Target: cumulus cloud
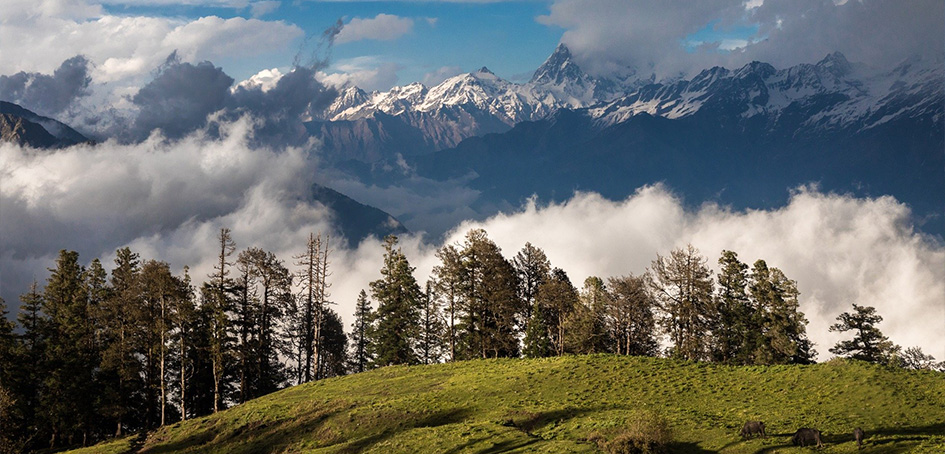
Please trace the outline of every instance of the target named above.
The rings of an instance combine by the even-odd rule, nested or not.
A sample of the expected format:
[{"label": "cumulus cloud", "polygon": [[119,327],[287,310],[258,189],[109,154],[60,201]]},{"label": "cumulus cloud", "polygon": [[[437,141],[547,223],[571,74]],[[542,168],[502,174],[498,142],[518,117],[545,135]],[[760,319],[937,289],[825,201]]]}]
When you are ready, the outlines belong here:
[{"label": "cumulus cloud", "polygon": [[[692,242],[714,264],[723,249],[735,250],[746,264],[762,258],[799,283],[801,307],[810,321],[808,330],[823,358],[841,335],[826,328],[853,303],[875,306],[886,319],[880,327],[895,342],[904,346],[917,345],[940,359],[945,359],[945,246],[912,229],[910,209],[891,197],[864,199],[801,188],[785,206],[764,210],[735,211],[712,204],[692,210],[664,186],[643,187],[625,200],[612,201],[595,194],[581,193],[564,203],[543,205],[535,201],[484,220],[463,222],[438,242],[417,234],[402,238],[404,249],[422,283],[437,263],[434,252],[441,244],[459,241],[469,228],[484,228],[510,258],[528,241],[544,249],[554,265],[564,268],[576,281],[591,275],[603,277],[644,272],[655,256]],[[212,270],[214,239],[220,227],[230,227],[240,248],[257,246],[274,252],[289,264],[302,247],[309,232],[333,232],[332,213],[306,196],[310,183],[320,173],[311,155],[299,148],[276,151],[251,145],[256,124],[245,118],[235,122],[217,124],[217,136],[200,130],[173,142],[154,136],[139,144],[123,145],[111,141],[95,146],[81,146],[41,153],[9,144],[0,145],[0,207],[4,221],[0,226],[0,261],[3,297],[13,302],[33,278],[44,280],[59,248],[77,249],[86,262],[98,256],[110,263],[114,249],[128,245],[145,257],[169,261],[177,270],[189,264],[198,283]],[[332,269],[332,300],[349,323],[358,292],[378,277],[383,254],[379,239],[369,239],[350,249],[333,242]],[[375,191],[406,203],[423,204],[429,189],[419,182],[414,186]],[[467,197],[467,207],[477,194],[441,193],[441,198]],[[444,202],[441,211],[458,206]],[[357,192],[356,185],[337,189]]]},{"label": "cumulus cloud", "polygon": [[110,15],[104,12],[101,4],[83,0],[49,0],[35,1],[15,0],[4,6],[4,14],[0,19],[0,51],[5,70],[50,73],[63,61],[78,54],[84,55],[95,66],[91,74],[93,82],[104,83],[144,77],[175,49],[184,60],[195,61],[225,57],[239,59],[284,49],[305,33],[298,27],[281,21],[267,21],[237,17],[228,19],[212,16],[191,20],[167,17]]},{"label": "cumulus cloud", "polygon": [[[460,225],[447,241],[458,241],[469,228],[485,228],[509,258],[528,241],[544,249],[553,265],[562,267],[577,281],[594,274],[602,277],[644,272],[655,256],[690,243],[697,247],[713,266],[723,249],[734,250],[746,264],[761,258],[799,283],[801,308],[810,321],[808,332],[824,360],[831,356],[828,351],[843,335],[826,330],[841,312],[851,310],[851,303],[874,306],[885,319],[880,328],[896,343],[905,346],[917,345],[942,360],[945,356],[945,246],[912,230],[910,209],[892,198],[862,199],[802,189],[795,193],[787,205],[776,209],[740,212],[710,204],[690,211],[671,192],[660,186],[642,188],[625,200],[611,202],[595,194],[579,194],[565,203],[540,206],[533,202],[520,211]],[[419,252],[419,263],[427,263],[431,260]]]},{"label": "cumulus cloud", "polygon": [[354,18],[343,26],[343,27],[334,40],[338,44],[363,40],[374,40],[389,41],[394,40],[410,32],[414,25],[413,19],[401,17],[394,15],[381,13],[373,18]]},{"label": "cumulus cloud", "polygon": [[88,61],[84,56],[78,55],[65,61],[50,75],[32,72],[20,72],[9,76],[0,74],[0,99],[18,104],[41,115],[51,116],[59,113],[68,108],[79,98],[89,94],[88,87],[91,80],[89,75],[90,65]]},{"label": "cumulus cloud", "polygon": [[214,139],[201,130],[173,143],[156,135],[138,144],[124,145],[111,141],[93,146],[78,146],[52,152],[40,152],[5,143],[0,146],[0,210],[4,215],[0,231],[0,266],[4,270],[2,286],[7,301],[16,301],[16,296],[33,277],[43,280],[59,249],[77,249],[86,261],[111,254],[117,248],[128,244],[144,256],[169,261],[178,268],[190,264],[199,274],[211,268],[203,265],[212,254],[212,240],[221,227],[230,227],[241,245],[258,245],[277,252],[298,253],[309,231],[332,232],[331,212],[310,198],[310,184],[316,165],[308,152],[294,147],[277,151],[250,146],[254,123],[245,117],[233,123],[217,124],[220,133]]},{"label": "cumulus cloud", "polygon": [[356,86],[368,91],[377,90],[388,90],[398,82],[397,72],[404,68],[399,63],[384,61],[375,56],[363,56],[339,61],[332,66],[332,72],[319,72],[319,79],[328,85],[339,88],[349,86]]},{"label": "cumulus cloud", "polygon": [[422,83],[428,87],[434,86],[444,81],[449,78],[463,73],[462,69],[458,66],[443,66],[433,71],[426,73],[423,78]]},{"label": "cumulus cloud", "polygon": [[[781,67],[818,61],[830,52],[841,51],[851,60],[881,67],[891,67],[905,58],[917,54],[939,59],[945,52],[945,42],[939,38],[945,33],[945,3],[934,0],[923,0],[905,3],[876,0],[837,2],[829,0],[771,0],[746,2],[742,0],[712,0],[696,2],[647,0],[630,2],[618,0],[557,0],[551,6],[548,14],[536,18],[540,23],[565,28],[562,40],[590,72],[601,74],[620,72],[627,66],[644,76],[668,77],[686,75],[713,65],[736,67],[754,60],[765,61]],[[686,38],[708,27],[715,29],[720,40],[695,47]],[[755,29],[753,36],[727,36],[738,27]]]},{"label": "cumulus cloud", "polygon": [[277,10],[281,5],[281,1],[273,0],[265,0],[251,3],[250,8],[251,14],[253,18],[258,18],[264,16],[273,12]]}]

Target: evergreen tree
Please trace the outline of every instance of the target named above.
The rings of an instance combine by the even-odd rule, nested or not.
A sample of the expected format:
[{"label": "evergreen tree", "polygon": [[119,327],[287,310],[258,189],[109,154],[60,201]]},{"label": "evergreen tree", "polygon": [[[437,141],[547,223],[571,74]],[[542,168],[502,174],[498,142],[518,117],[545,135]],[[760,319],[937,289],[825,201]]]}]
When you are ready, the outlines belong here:
[{"label": "evergreen tree", "polygon": [[354,315],[355,319],[351,326],[352,330],[349,335],[352,351],[349,369],[356,374],[365,371],[374,359],[369,356],[370,347],[368,343],[370,338],[370,329],[372,322],[373,312],[365,290],[361,290],[358,296]]},{"label": "evergreen tree", "polygon": [[22,442],[23,434],[21,417],[18,413],[18,401],[21,397],[17,395],[14,380],[18,370],[16,340],[14,333],[14,324],[7,319],[8,313],[6,304],[3,298],[0,298],[0,428],[4,428],[0,433],[0,454],[13,454],[21,451],[24,447]]},{"label": "evergreen tree", "polygon": [[50,447],[56,447],[63,439],[70,445],[78,441],[87,443],[94,427],[95,412],[94,399],[96,389],[94,372],[98,361],[98,352],[92,349],[94,333],[89,328],[89,315],[88,297],[83,279],[84,269],[78,262],[78,252],[62,250],[56,261],[56,267],[51,270],[44,293],[44,312],[50,316],[50,330],[46,352],[46,363],[44,369],[43,391],[40,395],[40,408],[46,424],[50,431]]},{"label": "evergreen tree", "polygon": [[691,244],[685,248],[673,250],[669,257],[658,256],[651,266],[649,273],[649,286],[663,314],[661,322],[665,333],[669,335],[672,346],[671,355],[688,360],[702,360],[707,358],[709,350],[708,332],[715,317],[713,313],[712,295],[713,281],[705,260]]},{"label": "evergreen tree", "polygon": [[457,247],[453,245],[445,245],[435,253],[441,263],[433,268],[433,280],[435,287],[435,295],[442,300],[444,311],[447,349],[449,361],[455,361],[457,357],[457,343],[458,339],[457,326],[462,316],[461,310],[464,284],[463,280],[464,275],[462,255]]},{"label": "evergreen tree", "polygon": [[235,251],[236,247],[228,228],[222,228],[218,237],[220,251],[209,282],[205,283],[202,289],[203,301],[203,308],[206,312],[209,332],[209,357],[211,365],[213,398],[213,412],[215,413],[223,409],[228,386],[226,374],[230,367],[230,360],[232,353],[231,314],[234,304],[234,295],[237,289],[235,281],[229,277],[230,269],[233,265],[230,258]]},{"label": "evergreen tree", "polygon": [[522,250],[517,253],[512,262],[518,279],[518,296],[522,304],[523,309],[522,320],[523,331],[528,331],[528,324],[532,317],[532,309],[535,305],[535,301],[540,286],[548,277],[551,270],[551,264],[544,252],[527,241]]},{"label": "evergreen tree", "polygon": [[614,352],[622,355],[656,356],[660,350],[656,337],[656,322],[654,312],[657,305],[646,288],[646,280],[644,276],[635,276],[631,275],[608,278],[608,285],[609,295],[607,313],[607,324],[611,333],[610,337],[614,343]]},{"label": "evergreen tree", "polygon": [[115,424],[115,437],[122,436],[127,428],[134,430],[139,427],[140,419],[136,411],[142,407],[143,395],[143,384],[141,380],[141,366],[137,358],[136,344],[144,317],[139,313],[142,295],[141,288],[139,255],[126,248],[116,251],[115,267],[111,273],[111,288],[106,299],[99,305],[96,316],[101,327],[103,349],[101,367],[101,391],[102,413]]},{"label": "evergreen tree", "polygon": [[171,310],[174,329],[172,339],[176,351],[177,369],[177,379],[175,384],[178,392],[178,410],[181,420],[186,420],[188,416],[189,401],[188,386],[188,377],[193,376],[194,347],[196,343],[195,336],[197,317],[197,309],[194,301],[195,297],[188,267],[184,267],[184,275],[179,281],[180,288],[179,293],[180,298],[172,301],[173,306]]},{"label": "evergreen tree", "polygon": [[515,357],[519,355],[518,326],[515,324],[523,311],[516,294],[517,286],[515,272],[510,262],[502,256],[500,248],[488,238],[485,230],[475,229],[468,232],[462,252],[462,298],[464,310],[462,316],[462,328],[459,333],[464,358]]},{"label": "evergreen tree", "polygon": [[810,363],[813,359],[812,344],[806,339],[806,327],[807,321],[799,310],[798,293],[795,281],[789,280],[778,268],[769,268],[763,260],[757,260],[752,268],[749,288],[753,304],[753,315],[748,338],[754,340],[753,352],[751,356],[755,364]]},{"label": "evergreen tree", "polygon": [[319,332],[322,337],[320,344],[322,348],[319,350],[322,358],[317,362],[321,368],[317,375],[321,378],[341,376],[347,374],[347,357],[346,353],[347,349],[347,337],[344,332],[342,322],[338,314],[328,306],[324,310],[322,320],[323,325]]},{"label": "evergreen tree", "polygon": [[23,333],[19,336],[19,350],[17,356],[16,381],[17,389],[13,394],[14,414],[18,414],[21,420],[22,433],[29,435],[21,448],[27,449],[36,447],[38,441],[36,435],[42,433],[41,422],[38,418],[38,411],[46,346],[49,333],[49,321],[41,311],[44,305],[43,296],[38,290],[38,284],[34,279],[28,292],[20,296],[21,306],[17,319]]},{"label": "evergreen tree", "polygon": [[577,354],[602,353],[609,350],[610,344],[605,324],[605,312],[607,293],[602,278],[591,276],[585,280],[584,285],[579,294],[579,302],[564,320],[566,326],[564,342],[566,352]]},{"label": "evergreen tree", "polygon": [[171,332],[174,327],[174,309],[181,306],[180,300],[188,298],[185,282],[171,273],[169,264],[149,259],[142,267],[141,273],[144,319],[142,324],[143,342],[141,353],[145,360],[145,377],[148,408],[146,420],[149,427],[166,425],[167,421],[169,379],[169,365],[171,350]]},{"label": "evergreen tree", "polygon": [[838,342],[830,351],[836,355],[874,363],[887,363],[895,351],[895,346],[880,330],[877,326],[883,319],[876,311],[875,307],[867,306],[860,306],[854,303],[852,312],[843,312],[837,318],[839,323],[829,326],[829,332],[842,332],[853,331],[853,339]]},{"label": "evergreen tree", "polygon": [[755,351],[753,337],[761,328],[754,323],[755,311],[746,292],[748,284],[748,266],[740,261],[735,252],[724,250],[719,260],[720,272],[718,278],[718,291],[715,299],[718,318],[712,329],[713,335],[712,360],[719,362],[733,364],[752,364]]},{"label": "evergreen tree", "polygon": [[256,397],[276,391],[286,380],[285,370],[279,357],[279,342],[275,328],[280,324],[284,312],[294,298],[292,294],[292,275],[279,259],[273,253],[254,248],[250,258],[257,280],[259,298],[255,325],[252,330],[256,337],[255,353],[252,364],[255,387],[252,397]]},{"label": "evergreen tree", "polygon": [[422,293],[413,275],[414,268],[410,266],[406,257],[397,245],[397,237],[392,235],[385,238],[384,264],[381,270],[381,278],[370,283],[373,299],[378,302],[375,318],[375,323],[370,344],[375,367],[399,364],[417,364],[418,360],[415,350],[419,330],[418,317],[421,304]]},{"label": "evergreen tree", "polygon": [[434,291],[435,285],[433,281],[427,281],[419,314],[419,332],[417,350],[419,360],[421,364],[430,364],[439,362],[443,353],[443,342],[445,330],[441,319],[438,301]]},{"label": "evergreen tree", "polygon": [[554,355],[555,351],[551,343],[549,328],[545,324],[548,317],[536,294],[536,299],[530,312],[531,316],[526,329],[523,344],[523,355],[527,358],[534,358],[549,357]]},{"label": "evergreen tree", "polygon": [[323,243],[321,235],[310,234],[304,253],[296,257],[297,264],[300,268],[298,283],[302,290],[301,295],[302,301],[300,315],[303,326],[300,328],[303,333],[304,381],[318,379],[317,371],[321,369],[317,362],[321,356],[319,352],[320,342],[322,338],[319,332],[322,326],[321,318],[329,297],[327,290],[329,286],[327,282],[328,272],[328,257],[330,252],[328,246],[328,237]]},{"label": "evergreen tree", "polygon": [[543,323],[547,332],[547,338],[555,355],[561,356],[566,352],[567,320],[576,309],[579,304],[579,297],[577,289],[573,286],[566,273],[560,267],[552,270],[550,277],[539,287],[536,299],[537,309],[532,312],[543,316]]}]

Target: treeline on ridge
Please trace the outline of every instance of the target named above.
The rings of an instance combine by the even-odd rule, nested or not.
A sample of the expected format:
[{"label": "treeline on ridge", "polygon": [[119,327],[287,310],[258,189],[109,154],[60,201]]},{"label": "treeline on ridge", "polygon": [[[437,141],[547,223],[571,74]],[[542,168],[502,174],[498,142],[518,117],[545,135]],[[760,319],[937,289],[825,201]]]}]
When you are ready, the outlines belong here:
[{"label": "treeline on ridge", "polygon": [[[799,309],[797,283],[759,259],[749,268],[733,251],[722,251],[716,279],[703,256],[691,245],[656,258],[645,274],[585,279],[580,288],[538,248],[528,243],[509,261],[483,230],[470,230],[462,243],[447,244],[435,252],[439,262],[422,288],[395,236],[385,238],[382,276],[359,294],[350,331],[346,334],[339,316],[330,306],[330,238],[312,234],[299,255],[293,257],[294,272],[274,254],[254,247],[238,252],[228,229],[221,229],[213,273],[195,287],[186,267],[176,276],[168,263],[143,259],[126,247],[118,250],[110,273],[97,259],[83,267],[76,252],[62,250],[41,291],[36,282],[21,298],[18,327],[6,320],[6,305],[0,299],[0,450],[0,454],[86,444],[211,413],[291,385],[396,364],[419,364],[493,357],[537,357],[590,353],[659,356],[742,365],[812,363],[817,354],[806,334],[807,321]],[[900,351],[874,327],[881,319],[873,308],[854,307],[834,328],[841,331],[859,329],[857,337],[830,350],[834,354],[887,363]],[[916,348],[905,351],[912,367],[928,367],[933,359]]]}]

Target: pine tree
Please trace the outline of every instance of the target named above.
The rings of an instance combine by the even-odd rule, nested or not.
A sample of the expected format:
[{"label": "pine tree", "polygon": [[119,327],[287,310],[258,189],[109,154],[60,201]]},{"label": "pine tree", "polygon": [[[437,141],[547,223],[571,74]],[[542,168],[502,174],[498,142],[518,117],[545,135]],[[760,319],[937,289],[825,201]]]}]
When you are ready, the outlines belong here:
[{"label": "pine tree", "polygon": [[328,272],[328,258],[330,251],[328,247],[328,236],[323,243],[321,235],[310,234],[304,253],[296,257],[296,263],[300,268],[298,283],[301,288],[302,307],[300,313],[300,317],[303,325],[300,329],[303,333],[304,378],[305,382],[318,378],[317,373],[320,368],[317,362],[321,356],[318,351],[320,347],[319,343],[322,337],[318,331],[322,328],[321,317],[329,296],[327,290],[329,286],[327,282]]},{"label": "pine tree", "polygon": [[646,288],[646,280],[644,276],[635,276],[631,275],[608,278],[608,285],[609,295],[607,313],[607,322],[615,345],[614,350],[616,354],[646,356],[656,356],[660,350],[656,337],[657,332],[654,312],[657,305]]},{"label": "pine tree", "polygon": [[526,330],[523,343],[523,356],[527,358],[534,358],[549,357],[555,354],[549,335],[549,329],[545,323],[548,318],[536,295],[536,299],[530,312],[531,316],[528,324]]},{"label": "pine tree", "polygon": [[524,311],[517,296],[517,280],[511,263],[502,256],[500,248],[488,238],[485,230],[475,229],[468,232],[462,252],[462,297],[464,312],[462,316],[462,329],[458,330],[464,358],[515,357],[519,355],[518,327],[517,322]]},{"label": "pine tree", "polygon": [[690,360],[702,360],[708,358],[709,346],[707,333],[715,317],[713,313],[712,294],[713,282],[705,260],[691,244],[685,248],[673,250],[669,257],[658,256],[651,266],[649,273],[649,286],[663,314],[661,322],[665,333],[669,335],[672,343],[672,356]]},{"label": "pine tree", "polygon": [[442,356],[443,350],[443,342],[445,330],[442,322],[437,298],[434,291],[435,285],[433,281],[427,281],[425,291],[422,300],[422,305],[419,312],[419,332],[417,353],[421,364],[430,364],[439,362]]},{"label": "pine tree", "polygon": [[752,337],[760,331],[760,326],[753,322],[755,318],[755,311],[746,292],[748,281],[748,266],[740,261],[735,252],[723,250],[719,260],[720,272],[718,278],[718,291],[715,299],[718,318],[712,329],[713,335],[712,357],[714,361],[732,364],[752,364],[755,352]]},{"label": "pine tree", "polygon": [[174,309],[181,307],[181,301],[189,297],[184,281],[171,273],[169,264],[149,259],[142,267],[141,273],[143,305],[145,319],[143,325],[144,340],[141,351],[145,359],[145,379],[148,392],[148,426],[167,424],[169,358],[171,347],[170,342],[174,325]]},{"label": "pine tree", "polygon": [[462,255],[455,245],[445,245],[435,253],[441,263],[433,268],[433,281],[435,285],[435,294],[443,301],[447,347],[449,361],[455,361],[457,357],[457,345],[458,339],[457,326],[462,315],[461,307],[464,284],[463,279],[463,266]]},{"label": "pine tree", "polygon": [[194,338],[197,320],[197,310],[194,299],[194,291],[189,274],[189,268],[185,267],[183,276],[180,280],[179,299],[173,301],[172,314],[173,314],[174,334],[172,340],[176,345],[177,372],[178,408],[181,420],[186,420],[188,416],[188,379],[193,373],[193,363],[194,355],[192,351],[196,342]]},{"label": "pine tree", "polygon": [[605,310],[607,295],[603,280],[598,277],[593,276],[587,278],[582,289],[579,294],[579,302],[563,321],[566,326],[564,342],[566,352],[577,354],[602,353],[607,352],[610,345],[605,327]]},{"label": "pine tree", "polygon": [[829,326],[829,332],[842,332],[853,331],[853,339],[838,342],[830,351],[836,355],[874,363],[885,363],[890,360],[891,354],[895,352],[895,346],[880,330],[876,325],[884,319],[877,313],[875,308],[870,306],[860,306],[854,303],[852,312],[843,312],[837,318],[839,323]]},{"label": "pine tree", "polygon": [[532,309],[535,305],[535,301],[540,286],[548,277],[551,270],[551,264],[544,252],[527,241],[522,250],[518,252],[513,259],[513,263],[518,279],[518,296],[524,309],[522,316],[524,331],[528,332],[528,324],[532,317]]},{"label": "pine tree", "polygon": [[[43,296],[38,290],[38,283],[34,280],[31,284],[28,292],[20,296],[21,305],[17,320],[23,332],[19,337],[19,344],[17,376],[18,392],[16,392],[16,410],[21,416],[22,420],[23,432],[33,435],[41,432],[38,416],[39,399],[41,390],[45,353],[49,332],[49,321],[41,311],[44,305]],[[32,448],[38,440],[34,436],[30,436],[29,441],[25,442],[23,448]]]},{"label": "pine tree", "polygon": [[139,256],[126,247],[116,251],[115,267],[111,273],[111,289],[105,301],[99,305],[96,315],[102,330],[103,353],[101,366],[102,370],[102,413],[115,423],[115,437],[124,435],[126,427],[137,428],[139,422],[133,419],[136,409],[140,409],[143,398],[143,385],[141,381],[141,366],[137,358],[136,341],[139,337],[142,317],[138,311],[141,305],[141,288]]},{"label": "pine tree", "polygon": [[385,238],[384,265],[381,270],[381,278],[370,283],[373,299],[378,302],[371,342],[371,353],[374,357],[374,366],[384,366],[398,364],[417,364],[418,360],[415,350],[419,330],[418,317],[422,296],[421,291],[413,275],[414,268],[410,266],[405,255],[397,245],[397,237],[392,235]]},{"label": "pine tree", "polygon": [[44,391],[40,395],[40,409],[51,432],[50,447],[56,447],[63,438],[70,445],[80,436],[83,444],[88,441],[95,417],[94,399],[96,387],[94,381],[95,367],[98,363],[97,351],[89,349],[94,333],[89,330],[89,315],[88,296],[83,282],[84,268],[78,263],[78,252],[62,250],[56,261],[56,267],[51,270],[44,293],[44,312],[50,316],[51,328],[47,345],[44,384]]},{"label": "pine tree", "polygon": [[361,290],[358,296],[354,315],[355,319],[351,326],[352,330],[349,335],[352,351],[349,369],[356,374],[365,371],[372,362],[373,358],[369,356],[370,347],[368,343],[371,336],[370,332],[373,316],[373,312],[365,290]]},{"label": "pine tree", "polygon": [[218,237],[219,245],[219,255],[209,282],[205,283],[202,290],[204,306],[207,313],[209,325],[209,353],[211,365],[213,397],[213,413],[223,410],[224,400],[228,385],[225,375],[229,367],[232,347],[230,314],[233,308],[236,283],[229,277],[230,269],[233,265],[230,259],[236,248],[229,229],[222,228]]},{"label": "pine tree", "polygon": [[799,310],[798,293],[795,281],[790,280],[778,268],[769,268],[764,260],[757,260],[752,268],[749,287],[753,308],[752,316],[747,337],[753,345],[752,361],[756,364],[810,363],[813,359],[812,344],[807,340],[806,333],[807,321]]},{"label": "pine tree", "polygon": [[347,373],[346,355],[347,347],[347,337],[344,332],[342,322],[338,314],[331,307],[326,307],[323,312],[322,323],[323,325],[319,331],[322,338],[320,342],[321,347],[320,352],[322,356],[317,363],[320,365],[321,369],[316,376],[323,378],[342,376]]},{"label": "pine tree", "polygon": [[543,315],[543,324],[548,332],[547,337],[555,355],[562,356],[566,351],[567,325],[566,321],[576,309],[579,304],[579,295],[565,272],[559,268],[552,269],[550,276],[539,288],[536,300],[537,310],[532,311]]}]

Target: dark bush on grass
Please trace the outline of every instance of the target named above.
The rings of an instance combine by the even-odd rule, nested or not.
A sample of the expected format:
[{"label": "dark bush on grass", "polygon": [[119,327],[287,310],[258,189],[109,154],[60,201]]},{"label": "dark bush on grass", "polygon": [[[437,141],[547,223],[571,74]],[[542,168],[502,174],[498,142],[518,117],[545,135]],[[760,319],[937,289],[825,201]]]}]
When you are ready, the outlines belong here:
[{"label": "dark bush on grass", "polygon": [[665,418],[654,414],[645,414],[630,420],[624,428],[609,440],[597,432],[591,434],[587,439],[596,443],[601,450],[609,454],[662,454],[668,452],[668,446],[672,440],[672,434],[668,423]]}]

